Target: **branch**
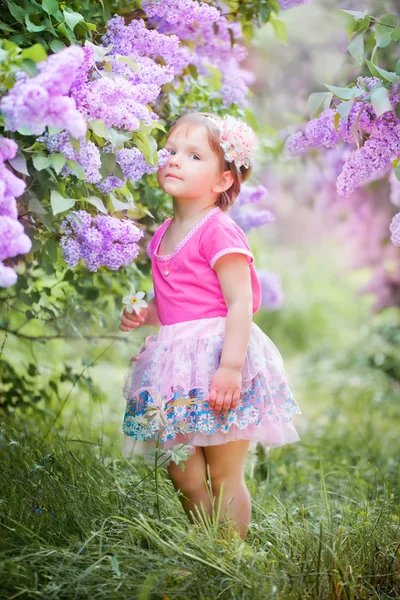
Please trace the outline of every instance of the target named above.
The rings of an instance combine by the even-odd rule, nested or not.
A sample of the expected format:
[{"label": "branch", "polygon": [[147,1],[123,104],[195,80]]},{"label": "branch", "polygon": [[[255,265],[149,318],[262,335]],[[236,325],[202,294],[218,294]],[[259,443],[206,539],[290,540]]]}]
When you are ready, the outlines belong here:
[{"label": "branch", "polygon": [[84,339],[90,341],[104,339],[112,340],[117,341],[129,341],[120,336],[106,335],[89,336],[85,335],[79,336],[65,335],[43,336],[31,336],[24,334],[18,332],[18,330],[11,330],[6,327],[0,325],[0,331],[4,331],[11,334],[23,339],[33,341],[47,341],[57,339],[75,340],[80,340]]}]

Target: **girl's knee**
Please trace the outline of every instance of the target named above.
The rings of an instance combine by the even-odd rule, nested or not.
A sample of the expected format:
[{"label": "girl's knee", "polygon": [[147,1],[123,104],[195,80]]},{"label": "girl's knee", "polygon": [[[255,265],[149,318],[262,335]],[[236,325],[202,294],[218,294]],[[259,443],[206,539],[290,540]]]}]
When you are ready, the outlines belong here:
[{"label": "girl's knee", "polygon": [[190,496],[195,495],[205,488],[205,476],[201,471],[197,472],[186,473],[179,468],[175,463],[168,466],[168,472],[175,488],[180,490],[183,493]]}]

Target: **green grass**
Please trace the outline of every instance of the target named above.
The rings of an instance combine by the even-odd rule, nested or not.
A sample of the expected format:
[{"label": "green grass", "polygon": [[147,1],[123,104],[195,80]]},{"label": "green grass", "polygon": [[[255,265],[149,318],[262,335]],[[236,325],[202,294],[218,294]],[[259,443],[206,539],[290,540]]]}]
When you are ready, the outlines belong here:
[{"label": "green grass", "polygon": [[400,598],[400,594],[399,423],[398,322],[388,317],[360,332],[359,340],[340,354],[311,354],[303,359],[303,417],[299,418],[301,442],[268,452],[260,446],[248,459],[246,478],[253,500],[253,518],[246,541],[228,535],[225,527],[189,524],[164,469],[160,469],[158,491],[162,517],[158,519],[154,473],[141,462],[124,461],[111,446],[66,441],[56,430],[43,442],[43,424],[19,423],[15,417],[3,424],[0,448],[2,470],[1,487],[0,585],[1,598],[126,599],[278,599],[283,600],[328,599],[346,600]]}]

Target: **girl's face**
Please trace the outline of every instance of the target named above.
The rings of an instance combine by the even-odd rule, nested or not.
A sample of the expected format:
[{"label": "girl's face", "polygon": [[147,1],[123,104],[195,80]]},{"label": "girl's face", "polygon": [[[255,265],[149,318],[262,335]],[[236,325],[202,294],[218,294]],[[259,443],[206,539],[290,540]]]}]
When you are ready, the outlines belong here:
[{"label": "girl's face", "polygon": [[215,201],[221,192],[229,186],[224,185],[231,175],[229,171],[222,170],[220,157],[210,147],[206,128],[200,125],[186,123],[175,128],[169,136],[165,147],[170,153],[168,161],[164,167],[158,170],[157,178],[160,186],[164,191],[177,199],[207,199]]}]

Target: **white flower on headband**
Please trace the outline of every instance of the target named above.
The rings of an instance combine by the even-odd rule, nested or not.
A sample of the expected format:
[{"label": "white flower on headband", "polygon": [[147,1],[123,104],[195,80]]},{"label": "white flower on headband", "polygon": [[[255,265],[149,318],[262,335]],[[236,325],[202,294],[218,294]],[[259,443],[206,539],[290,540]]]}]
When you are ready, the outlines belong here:
[{"label": "white flower on headband", "polygon": [[224,151],[225,157],[228,162],[234,162],[237,168],[244,166],[247,168],[253,165],[254,161],[254,153],[259,144],[258,140],[253,130],[243,121],[239,118],[236,118],[226,114],[222,119],[213,119],[220,131],[220,144]]}]

